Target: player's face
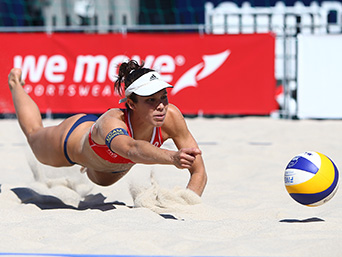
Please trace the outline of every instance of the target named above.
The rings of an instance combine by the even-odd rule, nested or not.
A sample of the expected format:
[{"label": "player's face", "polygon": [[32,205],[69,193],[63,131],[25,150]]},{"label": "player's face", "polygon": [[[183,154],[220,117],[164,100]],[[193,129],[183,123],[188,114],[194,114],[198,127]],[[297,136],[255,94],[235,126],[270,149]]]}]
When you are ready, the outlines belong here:
[{"label": "player's face", "polygon": [[164,89],[150,96],[137,96],[138,100],[136,104],[136,110],[137,112],[140,116],[142,118],[147,122],[151,124],[156,127],[159,127],[163,125],[166,115],[168,107],[168,98],[166,89]]}]

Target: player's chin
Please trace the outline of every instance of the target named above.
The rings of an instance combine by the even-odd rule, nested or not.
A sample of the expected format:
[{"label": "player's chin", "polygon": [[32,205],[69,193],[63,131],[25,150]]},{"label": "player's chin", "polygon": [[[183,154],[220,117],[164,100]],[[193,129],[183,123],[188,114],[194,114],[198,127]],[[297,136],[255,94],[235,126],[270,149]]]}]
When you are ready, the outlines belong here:
[{"label": "player's chin", "polygon": [[164,121],[155,121],[153,122],[154,126],[155,127],[161,127],[164,123]]},{"label": "player's chin", "polygon": [[161,127],[164,123],[164,121],[158,121],[154,120],[153,122],[153,126],[156,127]]}]

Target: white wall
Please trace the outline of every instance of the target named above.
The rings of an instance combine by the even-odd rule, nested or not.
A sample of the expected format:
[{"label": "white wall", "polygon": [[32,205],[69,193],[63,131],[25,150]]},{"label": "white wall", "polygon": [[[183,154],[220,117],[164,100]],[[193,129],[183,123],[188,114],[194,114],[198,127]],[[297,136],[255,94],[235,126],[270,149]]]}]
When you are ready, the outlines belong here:
[{"label": "white wall", "polygon": [[298,73],[297,96],[297,106],[298,110],[297,115],[300,118],[321,118],[338,119],[342,118],[342,35],[298,35]]}]

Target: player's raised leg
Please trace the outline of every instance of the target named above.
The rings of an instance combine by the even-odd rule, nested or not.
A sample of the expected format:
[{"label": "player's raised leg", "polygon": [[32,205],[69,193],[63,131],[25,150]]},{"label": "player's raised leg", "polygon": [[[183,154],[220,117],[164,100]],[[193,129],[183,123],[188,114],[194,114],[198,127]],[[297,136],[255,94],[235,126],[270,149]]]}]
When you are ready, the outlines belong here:
[{"label": "player's raised leg", "polygon": [[38,130],[43,127],[42,122],[41,115],[39,109],[37,105],[25,91],[23,87],[24,83],[21,77],[22,73],[21,69],[13,68],[10,73],[8,77],[8,81],[9,87],[11,91],[14,105],[18,121],[24,133],[29,141],[30,136],[33,132]]},{"label": "player's raised leg", "polygon": [[69,128],[77,117],[68,119],[57,126],[53,126],[45,128],[43,126],[41,114],[37,105],[25,91],[23,87],[22,87],[24,83],[21,77],[22,73],[21,69],[13,68],[10,73],[8,79],[9,88],[10,88],[15,109],[18,121],[22,130],[23,131],[32,150],[38,160],[43,163],[54,166],[67,166],[71,165],[65,158],[62,149],[62,145],[61,145],[63,133]]}]

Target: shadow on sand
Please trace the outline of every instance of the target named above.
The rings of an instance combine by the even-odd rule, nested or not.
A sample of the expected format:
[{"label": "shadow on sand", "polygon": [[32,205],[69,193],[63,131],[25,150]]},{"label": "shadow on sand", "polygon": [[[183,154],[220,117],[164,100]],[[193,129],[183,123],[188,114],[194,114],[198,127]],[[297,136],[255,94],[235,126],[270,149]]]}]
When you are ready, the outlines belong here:
[{"label": "shadow on sand", "polygon": [[288,223],[305,223],[320,222],[324,222],[326,221],[320,218],[314,217],[311,218],[303,219],[302,220],[298,219],[284,219],[279,221],[279,222]]},{"label": "shadow on sand", "polygon": [[[66,204],[58,198],[54,196],[48,195],[44,195],[40,194],[33,190],[29,188],[14,188],[10,190],[12,190],[17,196],[23,204],[33,204],[43,210],[58,209],[64,209],[81,210],[94,209],[98,210],[105,211],[116,209],[115,205],[126,206],[125,203],[117,201],[111,202],[106,203],[105,201],[106,197],[99,193],[95,195],[91,194],[86,196],[84,200],[79,202],[78,207]],[[127,207],[132,208],[128,206]]]},{"label": "shadow on sand", "polygon": [[[84,200],[79,202],[77,207],[70,205],[66,204],[58,198],[54,196],[48,195],[44,195],[40,194],[33,190],[29,188],[14,188],[10,190],[12,190],[17,196],[23,204],[33,204],[42,210],[63,209],[68,209],[77,210],[81,211],[90,209],[94,210],[107,211],[111,210],[116,209],[116,205],[125,206],[129,208],[134,208],[131,206],[127,206],[125,203],[117,201],[111,202],[105,202],[106,197],[99,193],[95,195],[91,194],[86,196]],[[171,214],[158,214],[165,219],[170,219],[179,220]],[[0,193],[1,191],[1,184],[0,186]]]}]

